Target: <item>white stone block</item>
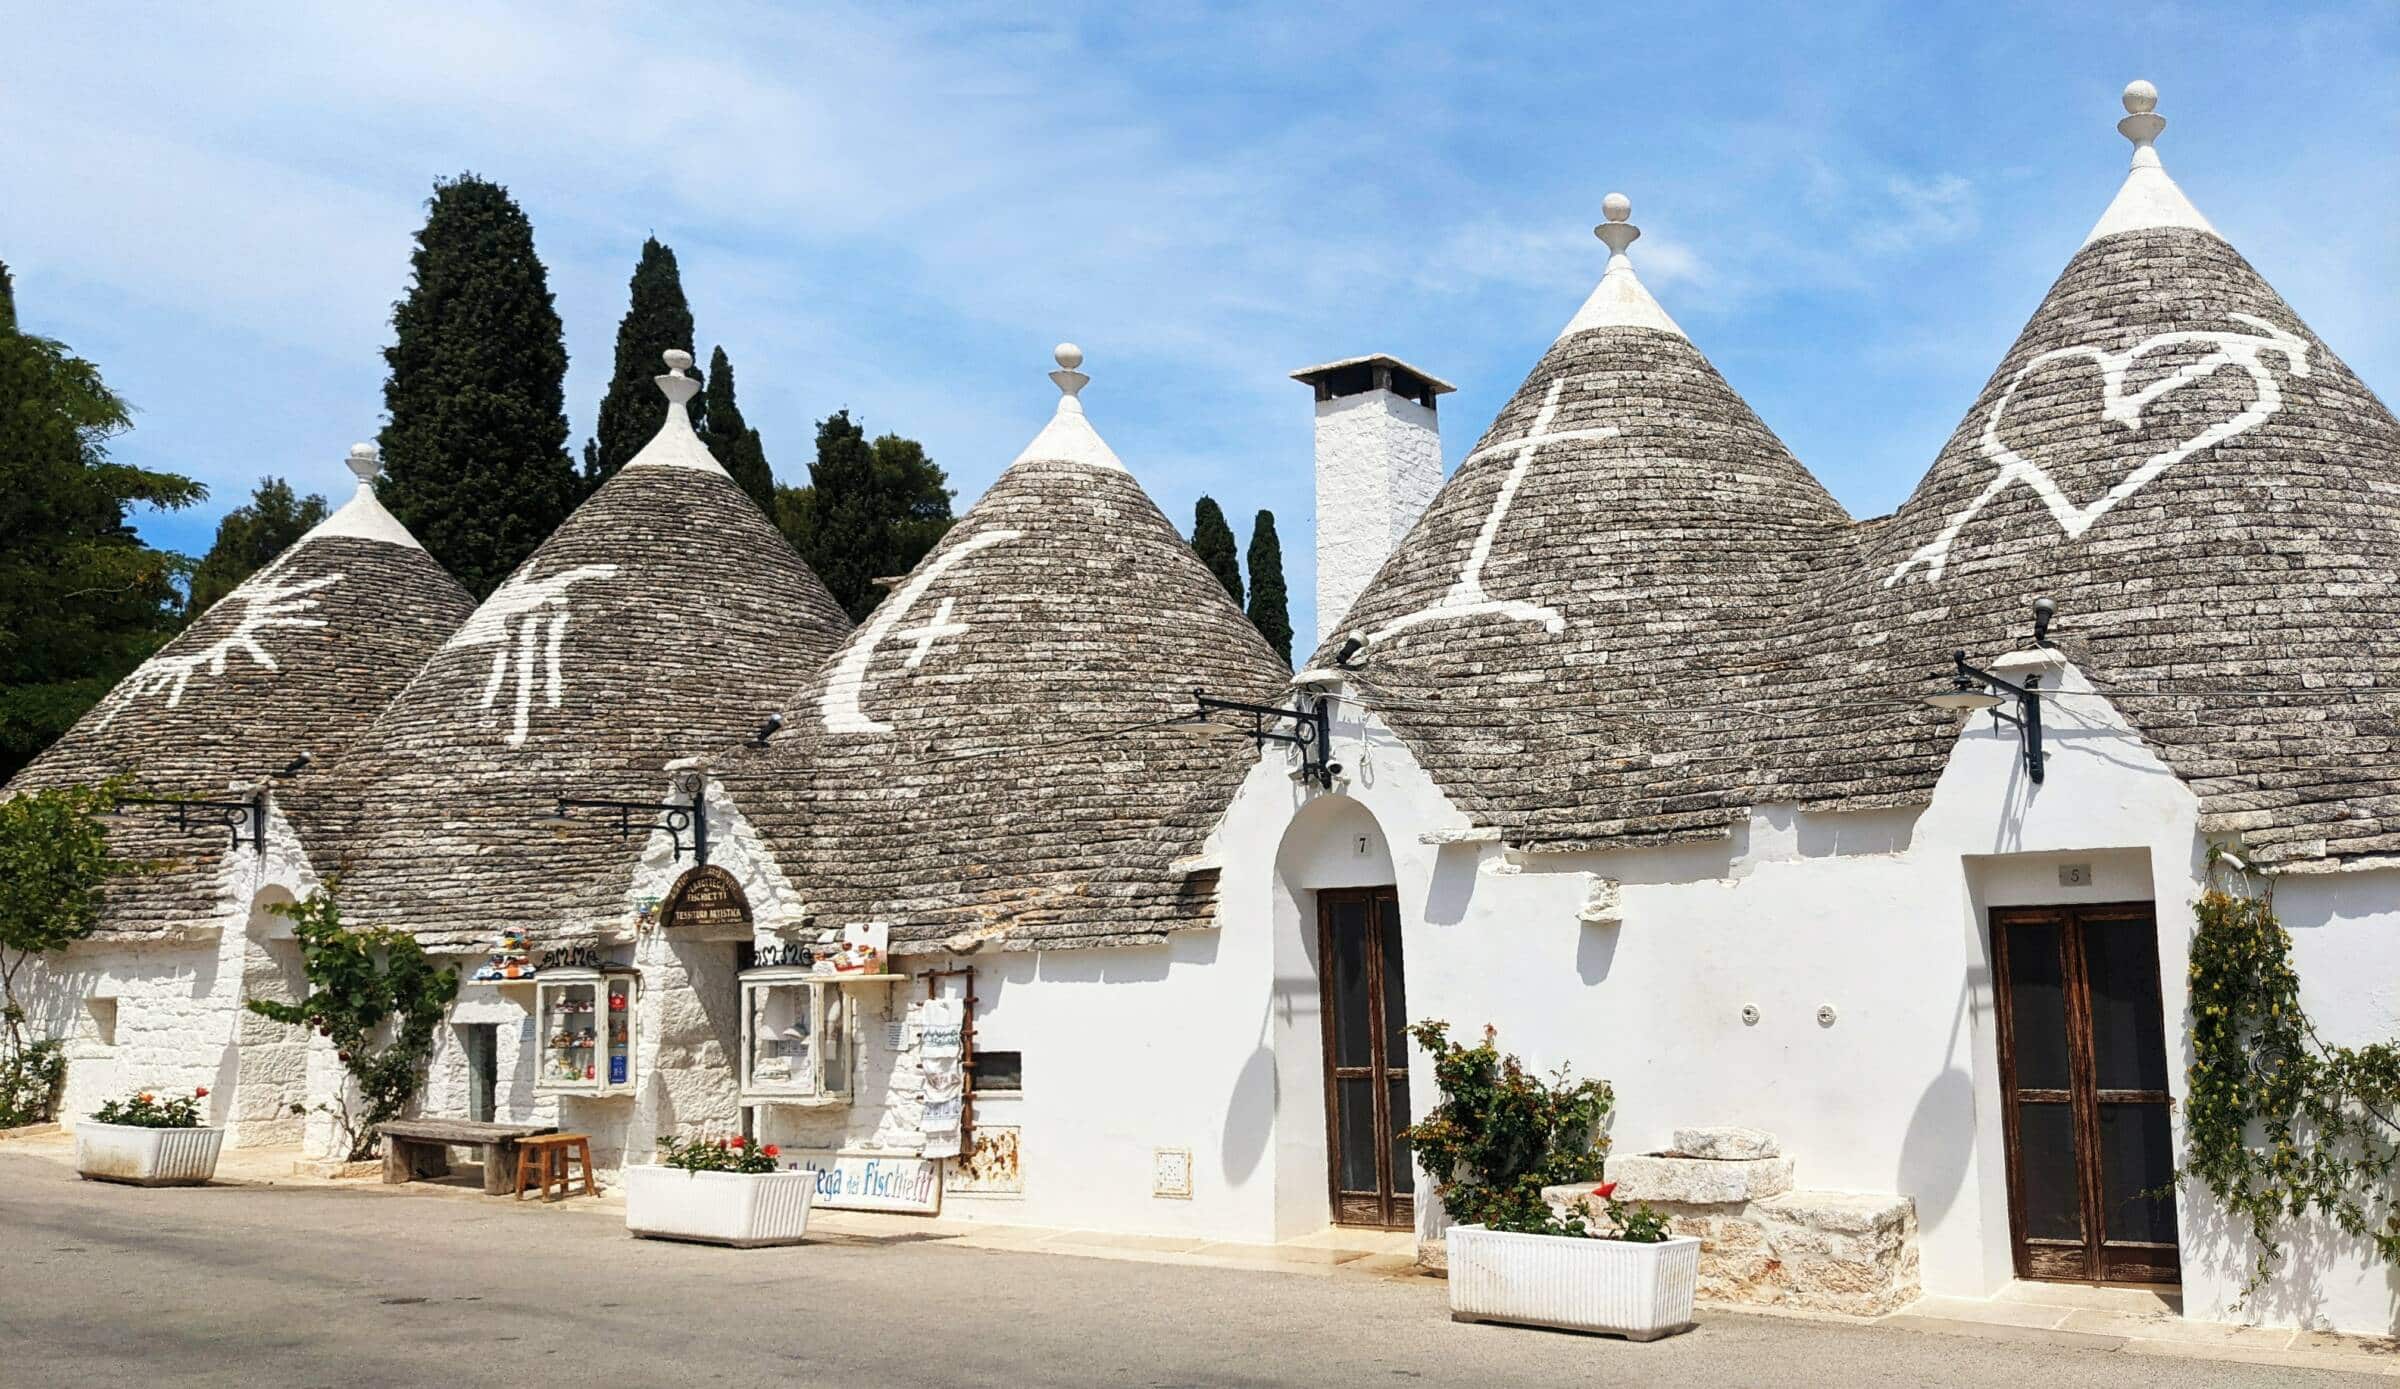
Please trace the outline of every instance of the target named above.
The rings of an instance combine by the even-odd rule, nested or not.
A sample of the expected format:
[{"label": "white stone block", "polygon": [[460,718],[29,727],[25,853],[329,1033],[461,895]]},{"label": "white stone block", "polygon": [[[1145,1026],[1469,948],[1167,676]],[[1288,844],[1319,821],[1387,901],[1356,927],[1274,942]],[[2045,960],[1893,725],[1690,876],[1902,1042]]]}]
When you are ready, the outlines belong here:
[{"label": "white stone block", "polygon": [[1659,1201],[1689,1204],[1721,1204],[1738,1203],[1775,1196],[1791,1189],[1794,1166],[1792,1159],[1783,1157],[1730,1161],[1660,1155],[1639,1155],[1608,1159],[1605,1176],[1618,1184],[1615,1196],[1619,1201]]},{"label": "white stone block", "polygon": [[1673,1153],[1690,1158],[1737,1161],[1778,1157],[1781,1149],[1775,1135],[1759,1130],[1735,1126],[1676,1128],[1673,1133]]}]

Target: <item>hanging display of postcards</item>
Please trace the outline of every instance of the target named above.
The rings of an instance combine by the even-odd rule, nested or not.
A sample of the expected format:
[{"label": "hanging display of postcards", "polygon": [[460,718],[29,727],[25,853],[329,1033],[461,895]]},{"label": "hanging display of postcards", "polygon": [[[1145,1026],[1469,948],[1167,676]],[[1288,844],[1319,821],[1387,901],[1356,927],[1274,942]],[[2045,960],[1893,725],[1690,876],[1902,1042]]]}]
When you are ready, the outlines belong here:
[{"label": "hanging display of postcards", "polygon": [[961,1151],[961,1133],[965,1093],[964,1047],[965,999],[937,996],[922,1003],[919,1057],[925,1157],[956,1157]]}]

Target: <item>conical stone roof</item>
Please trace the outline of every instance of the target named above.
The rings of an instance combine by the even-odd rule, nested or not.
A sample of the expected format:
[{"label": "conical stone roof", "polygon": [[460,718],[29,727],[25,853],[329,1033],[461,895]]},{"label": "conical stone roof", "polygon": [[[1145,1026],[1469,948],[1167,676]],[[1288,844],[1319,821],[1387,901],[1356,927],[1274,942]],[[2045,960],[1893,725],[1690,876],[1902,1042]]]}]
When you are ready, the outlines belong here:
[{"label": "conical stone roof", "polygon": [[2298,867],[2374,861],[2400,852],[2400,760],[2393,749],[2400,652],[2400,423],[2169,181],[2151,145],[2162,126],[2147,84],[2134,84],[2120,128],[2137,146],[2127,184],[2043,300],[1925,479],[1894,516],[1871,527],[1855,567],[1829,581],[1792,638],[1796,648],[1821,632],[1809,696],[1776,718],[1758,754],[1794,799],[1831,806],[1926,800],[1954,739],[1957,721],[1913,706],[1943,676],[1953,648],[1987,656],[2027,642],[2033,599],[2052,597],[2060,615],[2052,637],[2202,798],[2204,832],[2244,834],[2260,861]]},{"label": "conical stone roof", "polygon": [[825,587],[694,435],[683,404],[696,389],[687,352],[671,352],[660,384],[672,403],[660,433],[577,510],[448,639],[371,729],[314,809],[336,846],[346,912],[359,922],[407,928],[432,946],[483,946],[503,927],[527,928],[545,943],[595,936],[620,924],[639,848],[594,821],[560,834],[535,823],[562,796],[658,802],[669,794],[668,762],[720,752],[748,737],[834,649],[849,625]]},{"label": "conical stone roof", "polygon": [[[1786,612],[1822,558],[1845,547],[1849,517],[1740,398],[1638,282],[1625,250],[1638,233],[1621,195],[1610,194],[1599,235],[1612,249],[1603,279],[1352,608],[1345,623],[1369,639],[1367,660],[1350,674],[1350,693],[1376,711],[1463,809],[1513,842],[1565,847],[1602,841],[1653,842],[1719,836],[1750,790],[1716,763],[1726,729],[1696,709],[1753,686]],[[1332,634],[1313,664],[1328,665],[1345,633]],[[1700,776],[1685,754],[1712,754]]]},{"label": "conical stone roof", "polygon": [[1054,379],[1066,393],[1049,425],[862,624],[792,706],[782,735],[741,769],[735,788],[801,892],[812,927],[887,922],[898,949],[927,949],[962,932],[1005,949],[1137,943],[1213,921],[1214,874],[1175,864],[1196,852],[1257,754],[1245,740],[1196,740],[1146,726],[1189,714],[1195,687],[1226,698],[1257,701],[1280,692],[1288,672],[1084,416],[1079,351],[1063,345]]},{"label": "conical stone roof", "polygon": [[[373,445],[361,444],[349,458],[359,486],[352,498],[210,608],[136,670],[10,783],[9,791],[133,776],[145,794],[186,799],[238,799],[307,752],[312,770],[292,785],[306,785],[344,755],[373,718],[472,610],[472,599],[376,499],[373,482],[380,465]],[[135,809],[109,825],[112,853],[161,865],[159,871],[118,880],[109,891],[100,934],[120,938],[198,930],[249,909],[228,884],[228,841],[222,831],[179,833],[166,823],[166,812]]]}]

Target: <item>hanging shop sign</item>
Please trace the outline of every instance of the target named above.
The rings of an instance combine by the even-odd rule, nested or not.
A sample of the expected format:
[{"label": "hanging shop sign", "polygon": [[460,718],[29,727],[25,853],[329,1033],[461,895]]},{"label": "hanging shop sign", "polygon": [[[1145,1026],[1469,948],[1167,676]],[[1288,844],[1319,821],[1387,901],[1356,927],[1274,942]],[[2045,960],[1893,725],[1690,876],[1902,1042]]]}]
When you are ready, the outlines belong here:
[{"label": "hanging shop sign", "polygon": [[748,934],[753,920],[748,902],[737,880],[728,872],[711,864],[691,868],[677,881],[660,906],[659,917],[665,929],[679,932]]},{"label": "hanging shop sign", "polygon": [[785,1148],[786,1165],[817,1173],[814,1204],[824,1208],[934,1215],[939,1213],[942,1193],[941,1162],[918,1157],[847,1154],[828,1151],[800,1152]]}]

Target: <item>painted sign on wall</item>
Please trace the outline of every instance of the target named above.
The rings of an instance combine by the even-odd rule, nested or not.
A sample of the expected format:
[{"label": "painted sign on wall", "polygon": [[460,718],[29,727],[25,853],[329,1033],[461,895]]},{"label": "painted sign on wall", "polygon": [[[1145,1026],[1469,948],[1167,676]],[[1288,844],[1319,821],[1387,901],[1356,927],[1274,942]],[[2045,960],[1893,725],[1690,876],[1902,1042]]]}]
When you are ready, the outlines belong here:
[{"label": "painted sign on wall", "polygon": [[785,1148],[786,1167],[816,1172],[815,1204],[825,1208],[938,1215],[941,1202],[940,1162],[919,1157],[847,1154],[828,1151],[800,1152]]},{"label": "painted sign on wall", "polygon": [[693,867],[674,884],[661,907],[660,920],[668,931],[698,932],[735,931],[747,936],[752,920],[750,908],[738,881],[724,869],[711,865]]}]

